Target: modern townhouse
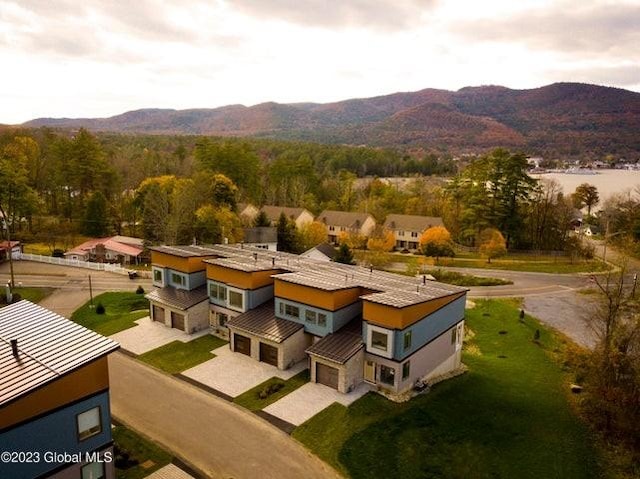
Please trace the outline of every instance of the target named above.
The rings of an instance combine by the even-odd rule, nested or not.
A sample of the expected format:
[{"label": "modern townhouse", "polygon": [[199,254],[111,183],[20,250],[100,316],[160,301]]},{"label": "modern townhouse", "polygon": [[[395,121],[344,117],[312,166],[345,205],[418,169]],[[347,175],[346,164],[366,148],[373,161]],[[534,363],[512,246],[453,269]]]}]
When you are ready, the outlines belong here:
[{"label": "modern townhouse", "polygon": [[393,232],[396,242],[396,249],[418,250],[420,237],[425,230],[435,226],[443,226],[443,222],[441,218],[437,217],[430,217],[414,215],[390,214],[385,218],[384,228]]},{"label": "modern townhouse", "polygon": [[[285,253],[267,251],[240,245],[213,245],[208,247],[181,246],[152,248],[153,268],[163,271],[176,267],[175,258],[184,261],[185,257],[200,264],[199,273],[205,264],[208,300],[202,302],[208,310],[208,315],[198,310],[199,319],[190,319],[188,324],[209,325],[214,334],[228,338],[231,350],[285,370],[303,359],[308,362],[312,380],[346,393],[365,381],[395,394],[412,388],[418,380],[428,380],[460,368],[466,295],[467,289],[401,275],[323,261]],[[166,286],[148,295],[152,301],[159,296],[169,297],[173,294],[162,290],[177,290],[174,286]]]},{"label": "modern townhouse", "polygon": [[376,226],[376,222],[372,215],[365,213],[325,210],[317,217],[316,221],[320,222],[326,225],[328,234],[328,242],[336,245],[339,241],[341,233],[354,234],[358,234],[367,237],[372,233]]},{"label": "modern townhouse", "polygon": [[24,300],[0,309],[0,449],[5,455],[0,463],[0,478],[32,478],[41,477],[95,479],[110,479],[114,478],[107,355],[119,348],[118,343],[89,330],[37,305]]},{"label": "modern townhouse", "polygon": [[268,205],[264,205],[260,211],[264,212],[271,222],[272,226],[276,226],[281,214],[284,213],[286,217],[294,222],[297,228],[299,228],[306,224],[313,222],[314,218],[313,214],[304,208],[294,207],[287,207]]}]

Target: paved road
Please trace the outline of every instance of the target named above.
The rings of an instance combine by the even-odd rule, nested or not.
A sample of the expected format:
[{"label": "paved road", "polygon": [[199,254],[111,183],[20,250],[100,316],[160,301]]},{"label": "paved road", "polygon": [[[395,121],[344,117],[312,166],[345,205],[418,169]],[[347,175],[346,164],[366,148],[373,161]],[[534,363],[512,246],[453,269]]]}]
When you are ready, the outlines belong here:
[{"label": "paved road", "polygon": [[240,409],[232,404],[164,374],[120,353],[115,353],[109,357],[112,413],[118,419],[151,437],[160,444],[185,459],[195,467],[213,478],[260,479],[339,478],[338,474],[287,435],[256,416]]}]

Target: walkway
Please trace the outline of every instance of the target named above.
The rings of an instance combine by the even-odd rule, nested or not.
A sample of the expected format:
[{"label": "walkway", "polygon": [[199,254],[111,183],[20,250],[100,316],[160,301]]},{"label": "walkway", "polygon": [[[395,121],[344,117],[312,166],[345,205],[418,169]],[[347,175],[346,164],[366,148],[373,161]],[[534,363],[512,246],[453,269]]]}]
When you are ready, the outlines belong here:
[{"label": "walkway", "polygon": [[261,479],[338,478],[338,474],[292,439],[258,417],[192,386],[177,380],[120,353],[115,353],[109,357],[112,413],[119,420],[153,439],[165,448],[213,478]]}]

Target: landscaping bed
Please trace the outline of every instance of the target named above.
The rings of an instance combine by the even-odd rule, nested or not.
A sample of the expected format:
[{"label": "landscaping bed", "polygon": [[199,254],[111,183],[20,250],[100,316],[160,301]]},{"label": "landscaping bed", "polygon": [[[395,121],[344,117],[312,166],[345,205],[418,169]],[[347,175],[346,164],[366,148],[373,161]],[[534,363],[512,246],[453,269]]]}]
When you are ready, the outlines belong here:
[{"label": "landscaping bed", "polygon": [[138,359],[171,374],[175,374],[191,368],[215,357],[210,351],[219,348],[228,342],[209,334],[200,337],[185,343],[177,340],[138,356]]},{"label": "landscaping bed", "polygon": [[309,371],[308,369],[301,372],[287,380],[275,377],[271,378],[255,387],[236,397],[234,402],[252,411],[261,410],[297,389],[309,381]]},{"label": "landscaping bed", "polygon": [[566,340],[545,328],[536,320],[527,316],[522,323],[519,319],[519,303],[515,301],[476,300],[476,308],[467,311],[467,335],[463,360],[469,369],[468,373],[436,385],[429,393],[402,404],[393,403],[371,392],[347,408],[335,403],[296,429],[293,436],[348,477],[357,478],[381,477],[390,478],[560,478],[564,479],[600,477],[600,469],[591,439],[584,425],[576,416],[572,407],[567,374],[562,369],[560,358]]},{"label": "landscaping bed", "polygon": [[[91,302],[88,302],[80,308],[74,312],[71,318],[75,322],[106,336],[111,335],[123,330],[136,326],[135,321],[149,315],[149,304],[147,299],[141,294],[125,292],[108,292],[99,295],[94,298],[93,303],[94,307],[91,307]],[[99,313],[104,307],[104,313],[100,314]]]},{"label": "landscaping bed", "polygon": [[130,429],[118,424],[112,431],[114,442],[114,458],[116,469],[116,477],[119,479],[140,479],[145,477],[168,464],[172,461],[172,456],[168,453],[153,443],[140,436]]}]

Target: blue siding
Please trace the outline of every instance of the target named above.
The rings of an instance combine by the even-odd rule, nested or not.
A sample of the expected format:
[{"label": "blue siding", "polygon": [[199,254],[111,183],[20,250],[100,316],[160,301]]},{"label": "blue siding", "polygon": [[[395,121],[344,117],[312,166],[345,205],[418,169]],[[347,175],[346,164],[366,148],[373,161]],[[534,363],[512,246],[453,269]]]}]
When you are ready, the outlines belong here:
[{"label": "blue siding", "polygon": [[[299,323],[304,325],[305,332],[318,336],[325,336],[340,329],[351,320],[362,314],[362,305],[361,300],[357,302],[333,312],[286,299],[286,300],[276,297],[275,300],[275,316]],[[327,323],[325,327],[322,327],[317,324],[310,323],[305,321],[305,312],[308,310],[327,315]],[[290,304],[296,306],[300,309],[300,318],[295,318],[285,315],[280,315],[280,303]]]},{"label": "blue siding", "polygon": [[266,302],[273,299],[274,293],[274,288],[273,284],[254,290],[247,291],[247,309],[253,309]]},{"label": "blue siding", "polygon": [[[44,461],[43,455],[46,451],[61,453],[66,452],[70,454],[91,452],[108,444],[112,440],[108,391],[30,422],[8,430],[0,434],[0,451],[38,451],[41,455],[39,463],[29,463],[21,464],[0,462],[0,478],[29,478],[39,476],[59,467],[60,463],[48,463]],[[81,442],[77,438],[77,414],[84,412],[97,406],[101,406],[102,432]]]},{"label": "blue siding", "polygon": [[[182,289],[191,290],[203,285],[206,283],[206,271],[200,271],[192,273],[185,273],[178,271],[170,269],[165,269],[165,284],[174,287],[178,289]],[[182,276],[185,280],[185,284],[183,285],[173,282],[172,277],[174,273]]]},{"label": "blue siding", "polygon": [[[456,300],[408,327],[403,330],[397,330],[393,331],[394,353],[393,360],[401,361],[408,356],[448,330],[463,319],[464,319],[466,295]],[[410,330],[412,335],[411,347],[404,351],[404,333]],[[366,342],[368,324],[364,321],[363,330],[363,340]]]}]

